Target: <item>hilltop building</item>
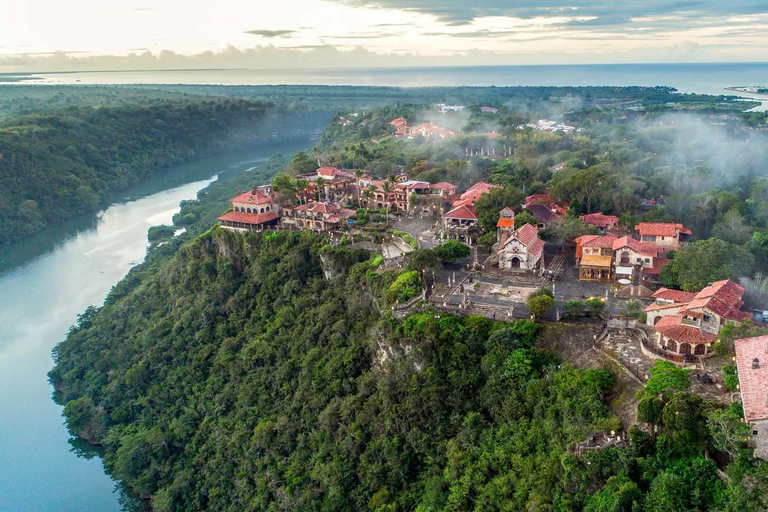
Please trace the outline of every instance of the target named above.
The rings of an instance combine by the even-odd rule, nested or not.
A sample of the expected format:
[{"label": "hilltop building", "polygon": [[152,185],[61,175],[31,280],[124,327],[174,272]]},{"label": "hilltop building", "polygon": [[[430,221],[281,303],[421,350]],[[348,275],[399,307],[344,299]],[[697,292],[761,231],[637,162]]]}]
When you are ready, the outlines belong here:
[{"label": "hilltop building", "polygon": [[478,219],[474,206],[470,204],[465,204],[454,208],[443,215],[443,236],[449,239],[454,239],[471,245],[474,239],[479,234]]},{"label": "hilltop building", "polygon": [[644,243],[628,236],[624,236],[615,240],[613,244],[614,260],[614,273],[617,278],[631,279],[634,283],[640,280],[656,282],[661,272],[661,267],[670,261],[665,257],[666,251],[662,248],[649,243]]},{"label": "hilltop building", "polygon": [[260,231],[277,226],[279,217],[279,204],[277,195],[273,193],[271,185],[254,187],[251,191],[239,194],[231,200],[232,211],[217,218],[224,228],[239,231]]},{"label": "hilltop building", "polygon": [[645,308],[647,325],[653,325],[658,334],[658,344],[672,354],[683,355],[705,355],[726,323],[737,323],[753,318],[751,314],[740,309],[744,303],[742,299],[745,289],[731,280],[723,280],[711,284],[695,294],[662,288],[652,295],[657,302]]},{"label": "hilltop building", "polygon": [[609,215],[605,215],[601,212],[596,213],[581,215],[580,220],[586,225],[596,226],[599,234],[604,234],[617,228],[619,224],[619,219],[617,216]]},{"label": "hilltop building", "polygon": [[294,207],[286,207],[282,209],[283,214],[281,221],[282,227],[289,229],[296,229],[309,230],[317,232],[326,232],[340,229],[345,220],[355,215],[355,211],[336,206],[329,203],[317,202],[312,202]]},{"label": "hilltop building", "polygon": [[529,224],[525,224],[518,229],[511,231],[506,237],[501,239],[499,243],[497,252],[499,268],[503,270],[516,270],[533,271],[540,267],[543,267],[543,254],[544,242],[539,237],[537,228]]},{"label": "hilltop building", "polygon": [[642,242],[651,243],[663,248],[667,251],[680,249],[680,247],[688,245],[691,234],[690,230],[684,228],[683,224],[677,223],[644,223],[642,222],[634,226]]},{"label": "hilltop building", "polygon": [[617,238],[612,235],[584,235],[576,239],[576,256],[579,272],[579,280],[586,281],[610,281],[612,275],[613,245]]},{"label": "hilltop building", "polygon": [[750,338],[735,340],[734,344],[736,355],[736,360],[743,411],[745,420],[751,424],[753,440],[755,447],[754,456],[768,461],[768,335]]}]

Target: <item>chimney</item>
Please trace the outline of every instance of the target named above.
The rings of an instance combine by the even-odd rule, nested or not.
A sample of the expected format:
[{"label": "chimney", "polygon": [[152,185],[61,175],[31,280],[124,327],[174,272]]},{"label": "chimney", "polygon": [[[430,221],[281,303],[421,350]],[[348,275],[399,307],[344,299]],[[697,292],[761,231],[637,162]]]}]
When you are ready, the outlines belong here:
[{"label": "chimney", "polygon": [[752,368],[755,369],[759,369],[760,367],[760,362],[758,358],[754,358],[752,362]]}]

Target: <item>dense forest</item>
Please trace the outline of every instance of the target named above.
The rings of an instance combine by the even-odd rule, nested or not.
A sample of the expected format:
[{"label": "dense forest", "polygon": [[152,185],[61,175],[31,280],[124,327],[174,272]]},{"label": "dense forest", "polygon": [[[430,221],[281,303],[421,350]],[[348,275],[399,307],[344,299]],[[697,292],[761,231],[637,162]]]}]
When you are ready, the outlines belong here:
[{"label": "dense forest", "polygon": [[[460,318],[427,311],[397,321],[379,311],[379,302],[396,275],[378,269],[367,251],[325,246],[322,237],[304,232],[240,236],[216,228],[180,248],[175,256],[146,273],[143,280],[115,290],[102,308],[90,308],[54,353],[57,365],[50,373],[70,431],[104,447],[106,467],[159,510],[575,510],[608,511],[753,510],[765,506],[766,471],[752,462],[738,414],[686,392],[687,372],[659,365],[648,382],[638,415],[646,429],[634,427],[622,434],[632,442],[580,455],[571,448],[594,431],[622,430],[605,401],[616,379],[608,370],[577,370],[536,345],[538,325],[526,319],[509,324],[476,317]],[[729,455],[728,480],[718,475],[716,461],[703,457],[704,449]]]},{"label": "dense forest", "polygon": [[108,200],[112,194],[170,166],[202,157],[230,151],[254,148],[281,141],[305,139],[327,120],[323,115],[309,116],[276,111],[269,104],[225,99],[169,101],[151,105],[136,104],[101,108],[75,106],[9,119],[0,126],[0,244],[7,244],[80,213],[93,211]]}]

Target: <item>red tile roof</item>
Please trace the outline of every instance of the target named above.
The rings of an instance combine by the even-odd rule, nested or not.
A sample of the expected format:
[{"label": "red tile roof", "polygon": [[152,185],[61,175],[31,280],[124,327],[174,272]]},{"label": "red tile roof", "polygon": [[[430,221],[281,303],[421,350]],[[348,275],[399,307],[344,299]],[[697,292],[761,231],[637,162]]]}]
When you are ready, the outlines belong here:
[{"label": "red tile roof", "polygon": [[451,210],[444,215],[445,218],[460,219],[477,220],[477,217],[474,206],[470,205],[463,205],[458,207]]},{"label": "red tile roof", "polygon": [[654,275],[660,275],[663,266],[671,261],[665,258],[655,257],[653,261],[653,266],[649,268],[644,266],[642,270],[644,274]]},{"label": "red tile roof", "polygon": [[261,213],[257,214],[240,212],[233,212],[235,211],[224,214],[216,219],[216,220],[242,223],[247,224],[257,225],[272,221],[278,218],[278,215],[273,212]]},{"label": "red tile roof", "polygon": [[452,208],[457,208],[464,205],[472,205],[474,201],[471,197],[467,199],[461,199],[457,200],[452,203]]},{"label": "red tile roof", "polygon": [[681,343],[688,343],[695,344],[706,343],[715,339],[715,335],[704,331],[696,327],[683,324],[681,315],[667,315],[660,318],[655,327],[656,331],[666,337]]},{"label": "red tile roof", "polygon": [[641,222],[635,226],[635,228],[641,236],[646,235],[665,236],[669,236],[673,237],[678,235],[678,232],[687,234],[691,234],[690,230],[684,228],[683,224],[679,223],[645,223]]},{"label": "red tile roof", "polygon": [[497,222],[497,227],[501,227],[512,228],[514,227],[514,219],[510,218],[500,218]]},{"label": "red tile roof", "polygon": [[500,186],[498,185],[489,184],[484,182],[480,182],[470,187],[461,195],[461,199],[464,200],[470,199],[474,203],[478,199],[484,194],[495,188],[500,188]]},{"label": "red tile roof", "polygon": [[596,213],[590,214],[580,216],[580,219],[584,224],[591,225],[603,228],[612,227],[618,225],[619,219],[617,216],[609,215],[605,215],[600,212]]},{"label": "red tile roof", "polygon": [[681,312],[697,309],[705,308],[722,317],[737,321],[741,321],[751,318],[752,314],[740,310],[744,303],[741,298],[745,291],[743,287],[730,280],[725,280],[716,282],[709,286],[703,289],[695,295],[694,299],[689,302]]},{"label": "red tile roof", "polygon": [[523,243],[524,245],[529,246],[532,242],[536,240],[538,236],[538,229],[530,224],[525,224],[514,232],[513,237],[515,237]]},{"label": "red tile roof", "polygon": [[539,238],[537,238],[534,242],[534,243],[529,246],[528,249],[529,254],[533,255],[537,255],[542,252],[544,245],[544,241]]},{"label": "red tile roof", "polygon": [[581,247],[612,248],[616,237],[607,233],[606,235],[584,235],[575,239],[576,243]]},{"label": "red tile roof", "polygon": [[646,307],[644,310],[646,312],[664,309],[673,308],[679,308],[683,306],[682,304],[678,303],[670,303],[668,304],[652,304]]},{"label": "red tile roof", "polygon": [[[735,340],[734,342],[740,389],[745,419],[749,421],[754,421],[768,419],[768,336],[757,337]],[[758,368],[752,367],[754,359],[758,360]]]},{"label": "red tile roof", "polygon": [[263,192],[262,190],[256,189],[241,194],[230,200],[233,203],[256,204],[256,205],[269,203],[274,202],[274,197]]},{"label": "red tile roof", "polygon": [[627,247],[638,253],[648,256],[657,257],[661,254],[665,254],[665,250],[653,244],[644,243],[628,236],[623,236],[623,237],[616,239],[613,244],[613,250],[615,251]]},{"label": "red tile roof", "polygon": [[668,300],[672,301],[676,303],[684,303],[689,302],[694,299],[696,294],[662,287],[654,293],[652,297],[658,299],[664,300]]},{"label": "red tile roof", "polygon": [[430,189],[434,189],[446,191],[454,190],[457,188],[456,185],[454,185],[448,182],[440,182],[430,185]]}]

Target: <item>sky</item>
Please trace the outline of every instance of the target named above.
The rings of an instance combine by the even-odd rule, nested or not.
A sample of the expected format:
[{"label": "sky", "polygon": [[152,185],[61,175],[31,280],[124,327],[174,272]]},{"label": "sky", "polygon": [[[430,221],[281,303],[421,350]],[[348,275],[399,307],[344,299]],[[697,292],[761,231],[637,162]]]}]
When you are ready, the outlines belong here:
[{"label": "sky", "polygon": [[104,69],[363,67],[427,65],[475,65],[673,62],[768,62],[768,0],[445,0],[68,0],[0,0],[0,71],[42,71]]}]

